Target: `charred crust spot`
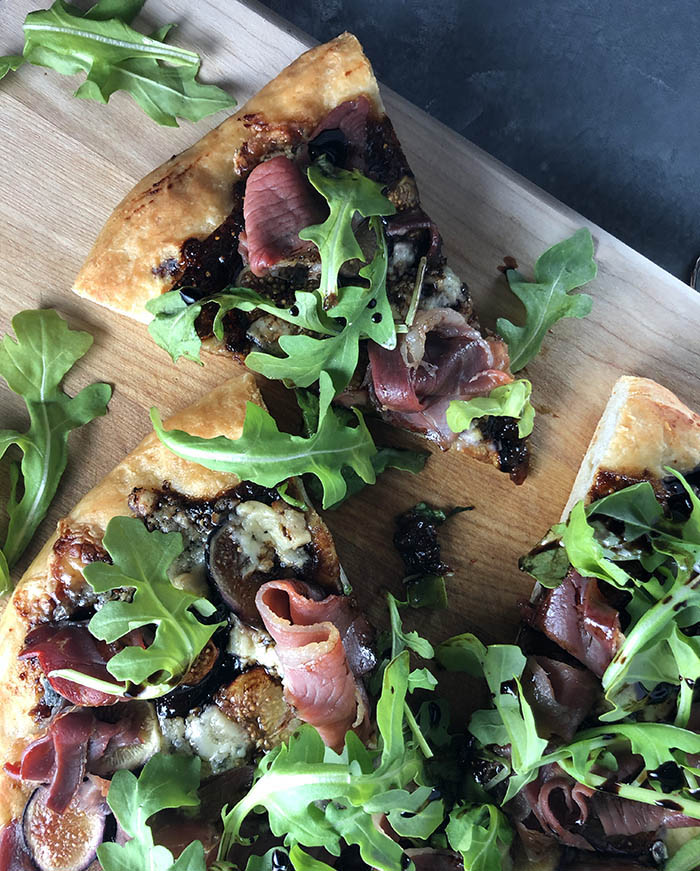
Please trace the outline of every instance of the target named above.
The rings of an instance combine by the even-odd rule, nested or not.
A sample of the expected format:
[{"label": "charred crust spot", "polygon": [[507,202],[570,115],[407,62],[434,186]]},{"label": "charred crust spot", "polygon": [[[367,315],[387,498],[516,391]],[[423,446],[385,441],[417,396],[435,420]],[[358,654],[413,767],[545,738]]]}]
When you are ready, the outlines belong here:
[{"label": "charred crust spot", "polygon": [[179,261],[175,258],[165,258],[161,263],[156,266],[152,267],[152,274],[158,277],[164,278],[173,277],[179,273],[181,269]]}]

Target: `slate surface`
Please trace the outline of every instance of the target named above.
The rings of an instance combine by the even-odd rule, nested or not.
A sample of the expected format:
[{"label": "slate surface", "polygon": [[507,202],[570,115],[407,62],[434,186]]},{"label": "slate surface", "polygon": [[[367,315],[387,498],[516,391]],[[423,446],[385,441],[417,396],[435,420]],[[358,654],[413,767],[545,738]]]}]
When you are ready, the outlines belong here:
[{"label": "slate surface", "polygon": [[653,2],[643,0],[400,0],[264,0],[266,5],[321,41],[349,28],[361,39],[382,81],[549,192],[685,281],[700,250],[700,55],[692,33],[697,21],[697,0]]}]

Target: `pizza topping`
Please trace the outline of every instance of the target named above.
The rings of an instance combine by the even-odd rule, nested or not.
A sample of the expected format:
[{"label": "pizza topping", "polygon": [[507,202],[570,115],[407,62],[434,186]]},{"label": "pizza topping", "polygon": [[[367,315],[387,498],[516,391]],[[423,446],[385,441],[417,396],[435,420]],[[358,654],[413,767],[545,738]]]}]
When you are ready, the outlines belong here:
[{"label": "pizza topping", "polygon": [[86,624],[62,621],[55,623],[44,623],[29,632],[19,658],[24,659],[36,657],[52,688],[72,704],[96,707],[114,704],[120,700],[119,694],[104,692],[97,688],[85,685],[56,675],[58,671],[73,670],[96,680],[113,684],[113,679],[107,668],[107,663],[114,654],[116,649],[93,637]]},{"label": "pizza topping", "polygon": [[245,226],[244,251],[253,273],[257,276],[261,276],[278,263],[295,253],[313,246],[299,238],[299,231],[323,219],[323,204],[295,163],[287,157],[280,155],[258,164],[247,179],[244,202],[244,218]]},{"label": "pizza topping", "polygon": [[526,669],[523,678],[523,691],[532,708],[542,735],[550,737],[555,734],[567,741],[571,741],[582,722],[590,713],[599,695],[599,686],[592,673],[585,669],[574,667],[549,657],[532,655],[528,657]]},{"label": "pizza topping", "polygon": [[36,867],[29,855],[21,829],[21,821],[13,820],[0,829],[0,868],[4,871],[36,871]]},{"label": "pizza topping", "polygon": [[[442,239],[437,226],[419,205],[411,209],[405,210],[387,218],[386,223],[386,233],[389,239],[395,240],[394,248],[401,244],[399,240],[408,236],[419,239],[426,237],[427,244],[418,246],[427,257],[429,264],[434,265],[439,263],[442,244]],[[458,280],[460,291],[463,287],[462,282]]]},{"label": "pizza topping", "polygon": [[197,756],[205,763],[207,772],[217,774],[244,764],[250,755],[253,746],[250,735],[242,725],[229,718],[216,704],[210,704],[201,709],[196,709],[184,717],[160,718],[161,730],[171,752]]},{"label": "pizza topping", "polygon": [[485,339],[458,313],[451,309],[436,308],[418,312],[408,332],[400,336],[395,350],[387,350],[370,341],[369,348],[372,383],[377,402],[387,419],[424,434],[444,447],[449,446],[457,437],[447,424],[446,413],[451,400],[487,394],[496,386],[508,383],[512,379],[508,372],[508,354],[502,342],[495,338]]},{"label": "pizza topping", "polygon": [[259,502],[249,501],[239,504],[229,516],[210,536],[207,553],[207,564],[210,578],[225,604],[235,613],[248,623],[259,624],[260,619],[255,604],[255,595],[260,584],[275,574],[309,576],[312,562],[309,549],[313,539],[303,512],[280,501],[270,506]]},{"label": "pizza topping", "polygon": [[337,621],[348,632],[352,624],[347,621],[349,603],[346,598],[331,595],[320,601],[309,598],[309,588],[302,583],[290,581],[275,581],[262,585],[256,597],[256,603],[266,628],[277,644],[277,653],[283,668],[283,682],[287,699],[294,705],[300,718],[316,727],[326,743],[332,747],[342,747],[345,733],[350,730],[367,731],[368,714],[364,692],[353,673]]},{"label": "pizza topping", "polygon": [[160,741],[152,710],[134,704],[114,723],[98,720],[90,708],[74,708],[57,715],[50,725],[47,732],[26,747],[19,763],[8,767],[8,773],[24,781],[48,784],[47,804],[51,810],[60,813],[71,803],[87,772],[106,775],[122,767],[134,767],[145,762],[159,747]]},{"label": "pizza topping", "polygon": [[301,723],[292,713],[283,696],[282,684],[278,679],[272,676],[261,666],[256,666],[235,678],[232,683],[220,689],[215,698],[215,703],[228,718],[241,725],[249,734],[257,749],[268,750],[287,739]]},{"label": "pizza topping", "polygon": [[388,350],[371,342],[369,346],[373,384],[376,397],[383,408],[393,412],[408,413],[423,411],[438,399],[446,397],[462,397],[487,392],[494,386],[511,380],[508,370],[508,356],[504,344],[497,339],[484,339],[479,332],[470,326],[463,316],[451,309],[435,309],[418,312],[408,332],[400,336],[396,349]]},{"label": "pizza topping", "polygon": [[346,101],[333,109],[317,126],[312,133],[308,146],[309,157],[313,160],[324,154],[336,167],[364,169],[368,114],[370,109],[370,103],[366,96],[362,95],[355,99]]},{"label": "pizza topping", "polygon": [[60,811],[52,809],[49,792],[44,786],[34,792],[25,809],[22,822],[24,841],[38,871],[83,871],[95,861],[97,848],[103,842],[108,811],[104,795],[98,786],[88,779],[77,791],[69,806]]},{"label": "pizza topping", "polygon": [[575,570],[571,570],[563,582],[553,590],[545,591],[534,605],[525,607],[524,615],[526,622],[544,633],[590,669],[598,677],[602,676],[624,639],[621,629],[618,612],[606,602],[595,579],[581,577]]}]

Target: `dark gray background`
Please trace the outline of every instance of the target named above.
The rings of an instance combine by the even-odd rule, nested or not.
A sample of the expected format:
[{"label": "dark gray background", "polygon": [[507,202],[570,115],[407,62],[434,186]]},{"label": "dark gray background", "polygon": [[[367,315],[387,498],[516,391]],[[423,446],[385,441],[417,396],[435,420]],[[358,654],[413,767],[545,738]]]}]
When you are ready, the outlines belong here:
[{"label": "dark gray background", "polygon": [[264,0],[266,5],[321,41],[348,29],[357,34],[372,61],[379,79],[549,192],[685,281],[700,249],[700,0],[452,0]]}]

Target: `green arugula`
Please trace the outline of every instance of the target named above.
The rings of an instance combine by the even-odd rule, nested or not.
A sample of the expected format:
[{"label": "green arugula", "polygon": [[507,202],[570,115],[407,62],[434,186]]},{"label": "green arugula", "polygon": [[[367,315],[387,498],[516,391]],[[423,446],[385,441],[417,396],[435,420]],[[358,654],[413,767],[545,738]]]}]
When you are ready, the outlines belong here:
[{"label": "green arugula", "polygon": [[523,439],[533,431],[535,411],[530,401],[532,387],[531,382],[525,379],[517,379],[507,384],[494,388],[487,397],[478,397],[468,400],[454,400],[449,404],[446,415],[449,428],[457,434],[470,429],[474,420],[486,416],[500,416],[515,418],[518,422],[518,435]]},{"label": "green arugula", "polygon": [[[156,627],[152,644],[144,648],[137,645],[125,647],[109,660],[106,668],[121,684],[115,690],[123,692],[133,686],[146,685],[139,697],[149,698],[165,694],[176,685],[191,667],[214,633],[223,623],[203,624],[196,616],[210,617],[216,610],[209,601],[174,586],[168,576],[168,569],[183,550],[182,536],[178,533],[149,532],[139,519],[131,517],[114,517],[108,523],[102,543],[112,559],[112,563],[95,562],[83,568],[85,578],[95,591],[101,593],[122,589],[134,590],[132,601],[106,601],[90,620],[88,628],[96,638],[111,643],[121,639],[131,631],[146,626]],[[53,676],[74,678],[73,673],[52,672]]]},{"label": "green arugula", "polygon": [[[363,861],[379,871],[393,871],[402,866],[403,848],[373,824],[372,814],[384,813],[409,836],[425,838],[441,823],[443,808],[434,809],[429,799],[430,789],[424,786],[410,793],[406,787],[421,777],[423,756],[412,740],[405,735],[405,704],[410,672],[408,651],[404,651],[390,662],[383,673],[382,692],[377,704],[378,750],[368,750],[353,733],[348,733],[343,752],[339,754],[325,747],[316,730],[309,726],[302,726],[288,743],[272,750],[258,763],[252,788],[235,806],[222,812],[224,831],[218,857],[224,861],[235,844],[247,842],[240,831],[247,817],[258,808],[265,808],[272,834],[283,838],[291,856],[295,847],[322,847],[336,857],[340,854],[342,844],[358,845]],[[406,812],[415,816],[401,818]]]},{"label": "green arugula", "polygon": [[248,367],[270,379],[282,380],[297,387],[308,387],[320,378],[321,371],[330,375],[335,393],[340,393],[349,383],[356,369],[359,356],[359,342],[364,339],[371,339],[386,348],[393,349],[396,345],[396,333],[391,306],[386,293],[387,253],[386,241],[379,217],[370,219],[377,245],[373,259],[359,270],[360,277],[368,280],[369,288],[350,285],[340,289],[338,302],[326,311],[328,318],[337,324],[333,335],[324,339],[305,335],[285,335],[279,338],[279,346],[286,356],[282,357],[256,352],[249,354],[245,361]]},{"label": "green arugula", "polygon": [[148,820],[161,810],[182,808],[195,809],[199,806],[198,789],[200,781],[201,760],[195,756],[181,756],[158,753],[148,761],[138,777],[129,770],[117,770],[111,781],[107,801],[120,825],[130,838],[123,844],[105,842],[98,847],[97,852],[103,871],[142,871],[147,868],[153,871],[205,871],[206,867],[203,844],[198,840],[188,845],[176,861],[168,848],[155,844]]},{"label": "green arugula", "polygon": [[75,93],[76,97],[107,103],[114,91],[125,90],[151,118],[161,125],[176,126],[178,117],[193,121],[234,105],[235,101],[218,87],[199,83],[196,79],[201,58],[195,53],[163,42],[172,25],[163,26],[148,37],[129,26],[143,5],[143,0],[101,0],[85,13],[63,0],[56,0],[50,8],[29,13],[24,24],[25,42],[22,58],[11,56],[0,59],[0,77],[24,62],[51,68],[66,76],[86,72],[86,78]]},{"label": "green arugula", "polygon": [[696,871],[700,865],[700,833],[682,845],[664,865],[664,871]]},{"label": "green arugula", "polygon": [[[318,380],[322,371],[329,372],[336,393],[341,392],[351,380],[357,366],[360,340],[371,339],[386,348],[396,347],[396,333],[392,310],[386,292],[387,256],[386,240],[379,216],[393,214],[395,209],[381,191],[381,186],[355,170],[349,171],[314,165],[307,170],[310,181],[326,198],[331,213],[325,223],[302,229],[300,237],[314,242],[319,249],[322,266],[321,286],[315,291],[296,291],[294,306],[279,307],[249,288],[232,287],[190,304],[185,303],[177,289],[147,302],[147,309],[154,317],[148,329],[158,345],[167,351],[175,362],[181,357],[200,363],[201,340],[196,331],[196,321],[204,306],[216,306],[213,334],[221,341],[224,335],[223,318],[232,309],[248,312],[259,310],[294,325],[307,333],[280,336],[279,345],[284,356],[252,351],[245,360],[248,367],[271,379],[299,387],[308,387]],[[369,218],[377,246],[372,259],[359,270],[359,276],[370,286],[352,285],[338,288],[338,269],[350,259],[366,259],[352,229],[352,218],[357,213]]]},{"label": "green arugula", "polygon": [[545,334],[559,320],[566,317],[583,318],[591,312],[592,298],[586,294],[569,295],[571,291],[593,280],[597,274],[597,267],[593,255],[593,242],[589,229],[582,228],[566,239],[545,251],[537,260],[534,269],[535,282],[527,282],[517,270],[508,270],[506,274],[511,291],[518,297],[525,307],[526,317],[524,325],[518,326],[503,318],[497,319],[497,329],[508,344],[511,372],[517,372],[529,363],[539,352]]},{"label": "green arugula", "polygon": [[14,444],[24,453],[20,464],[13,463],[10,472],[11,489],[7,507],[9,522],[0,553],[0,594],[10,589],[10,571],[24,552],[53,499],[67,462],[67,443],[69,432],[106,413],[112,387],[103,383],[91,384],[71,399],[61,388],[62,379],[92,345],[92,336],[85,332],[71,330],[54,310],[30,310],[18,313],[11,321],[17,341],[6,335],[0,344],[0,373],[10,388],[24,399],[30,419],[29,429],[23,433],[12,430],[0,430],[0,458]]},{"label": "green arugula", "polygon": [[[494,708],[477,711],[472,716],[468,729],[483,747],[511,744],[511,758],[495,757],[501,764],[501,770],[487,787],[492,787],[508,776],[508,785],[502,804],[507,802],[536,777],[541,766],[557,763],[575,780],[594,789],[612,789],[621,797],[649,804],[657,804],[661,796],[677,804],[682,811],[692,817],[700,816],[700,801],[692,796],[697,770],[691,762],[700,745],[697,734],[677,726],[651,722],[639,722],[607,724],[580,732],[572,742],[545,753],[548,742],[538,735],[531,708],[522,690],[521,680],[526,658],[515,645],[492,645],[486,648],[474,636],[467,634],[450,639],[438,648],[437,659],[443,666],[473,674],[481,669],[492,695]],[[652,772],[668,762],[677,765],[687,781],[681,789],[665,794],[657,782],[640,774],[633,783],[615,782],[614,775],[618,768],[617,755],[624,756],[631,751],[642,758],[646,772]],[[600,772],[601,766],[609,772],[604,776]]]},{"label": "green arugula", "polygon": [[700,559],[700,501],[682,475],[669,468],[668,472],[680,479],[691,504],[691,513],[686,520],[673,520],[666,517],[650,482],[641,482],[616,492],[587,506],[577,502],[565,524],[559,524],[546,535],[550,546],[520,564],[546,586],[557,586],[572,565],[582,576],[598,578],[630,594],[631,598],[625,607],[631,618],[624,640],[603,676],[602,682],[609,708],[600,718],[604,723],[618,721],[649,703],[648,696],[639,697],[636,688],[640,683],[649,693],[661,682],[679,687],[675,725],[687,726],[692,700],[692,683],[700,672],[700,639],[681,631],[700,620],[700,578],[694,570]]},{"label": "green arugula", "polygon": [[464,868],[470,871],[499,871],[508,865],[509,850],[513,839],[513,832],[505,815],[492,804],[472,806],[462,805],[453,808],[446,830],[447,839],[452,849],[460,853],[464,862]]},{"label": "green arugula", "polygon": [[357,212],[364,218],[394,215],[396,210],[394,206],[382,192],[382,185],[368,178],[357,170],[350,171],[333,167],[324,160],[308,169],[308,178],[315,189],[326,199],[329,209],[329,216],[322,224],[306,227],[298,234],[301,239],[313,242],[319,250],[322,267],[322,272],[319,290],[324,308],[329,308],[338,296],[338,275],[341,267],[347,262],[356,259],[364,262],[365,257],[352,228],[352,221]]},{"label": "green arugula", "polygon": [[316,292],[298,291],[295,296],[295,306],[291,308],[278,307],[256,291],[241,287],[229,287],[218,293],[189,304],[184,301],[179,290],[170,291],[148,301],[145,308],[154,316],[148,328],[151,335],[158,345],[169,353],[174,363],[181,357],[201,363],[200,353],[202,341],[195,328],[195,323],[204,306],[217,305],[217,311],[213,324],[213,333],[221,341],[224,337],[223,316],[234,308],[247,312],[259,310],[304,329],[324,335],[332,336],[339,332],[339,327],[330,321],[321,309],[319,296]]},{"label": "green arugula", "polygon": [[[378,446],[377,453],[370,458],[376,477],[390,468],[417,474],[423,469],[429,456],[429,452]],[[302,430],[303,435],[308,437],[318,429],[319,397],[309,390],[297,389],[295,395],[302,414],[303,425]],[[344,497],[328,508],[335,509],[367,486],[365,481],[350,467],[346,467],[341,471],[347,487]],[[310,496],[319,503],[322,499],[323,493],[319,480],[314,477],[309,477],[305,483]],[[355,420],[352,409],[337,406],[333,409],[336,416],[347,425]]]},{"label": "green arugula", "polygon": [[357,426],[351,427],[343,424],[330,405],[333,397],[333,386],[329,375],[323,371],[320,376],[318,428],[309,438],[282,433],[269,413],[256,404],[248,402],[242,435],[236,441],[220,436],[210,439],[199,438],[177,430],[164,431],[157,409],[151,409],[151,419],[158,437],[173,452],[184,459],[198,463],[212,470],[230,472],[264,486],[271,487],[290,477],[311,473],[319,479],[323,488],[323,507],[327,508],[345,497],[347,486],[341,470],[349,465],[365,483],[374,483],[376,477],[371,458],[378,452],[360,412],[354,409]]}]

